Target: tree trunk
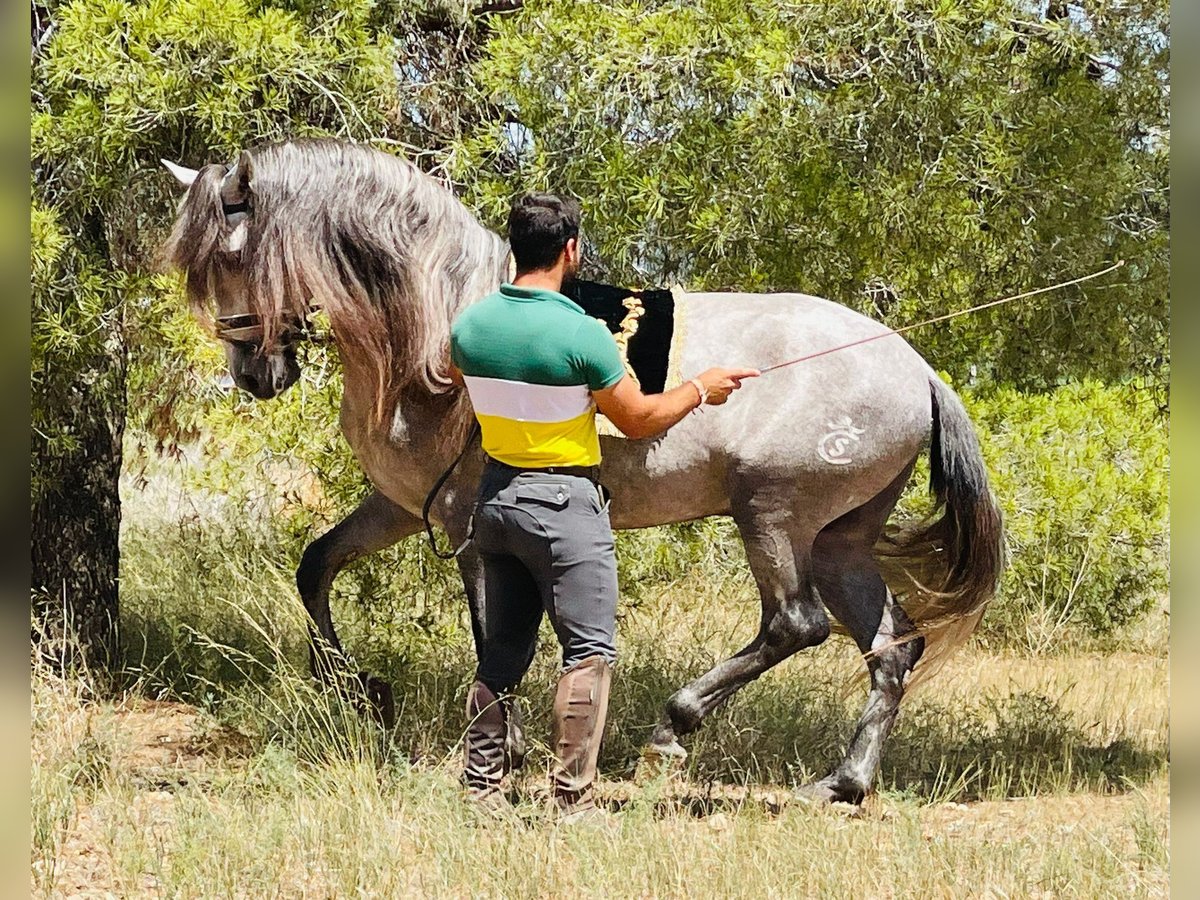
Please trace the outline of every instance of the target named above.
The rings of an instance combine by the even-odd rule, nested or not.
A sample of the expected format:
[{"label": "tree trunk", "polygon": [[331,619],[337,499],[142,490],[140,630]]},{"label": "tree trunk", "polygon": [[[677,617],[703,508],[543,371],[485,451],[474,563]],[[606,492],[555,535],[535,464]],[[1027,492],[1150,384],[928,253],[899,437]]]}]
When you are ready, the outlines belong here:
[{"label": "tree trunk", "polygon": [[41,372],[33,402],[41,410],[53,410],[44,433],[34,432],[31,510],[33,641],[44,657],[59,665],[85,664],[98,672],[109,668],[119,660],[118,595],[120,507],[119,482],[125,414],[126,354],[118,315],[107,324],[107,340],[97,341],[97,350],[86,366],[74,361],[58,370]]}]

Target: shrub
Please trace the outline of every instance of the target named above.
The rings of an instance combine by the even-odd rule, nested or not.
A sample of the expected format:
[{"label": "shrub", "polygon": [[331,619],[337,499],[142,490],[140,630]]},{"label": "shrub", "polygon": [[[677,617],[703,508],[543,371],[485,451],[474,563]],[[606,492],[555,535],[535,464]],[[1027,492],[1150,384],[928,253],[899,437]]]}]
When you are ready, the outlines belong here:
[{"label": "shrub", "polygon": [[[1161,599],[1167,585],[1168,425],[1151,396],[1132,386],[1084,382],[1068,384],[1046,394],[1025,394],[1009,389],[963,398],[979,430],[994,490],[1004,512],[1009,565],[999,595],[984,621],[984,633],[1005,643],[1019,643],[1032,650],[1046,650],[1066,629],[1075,628],[1095,636],[1108,635],[1143,616]],[[911,511],[915,497],[908,497],[904,506]]]}]

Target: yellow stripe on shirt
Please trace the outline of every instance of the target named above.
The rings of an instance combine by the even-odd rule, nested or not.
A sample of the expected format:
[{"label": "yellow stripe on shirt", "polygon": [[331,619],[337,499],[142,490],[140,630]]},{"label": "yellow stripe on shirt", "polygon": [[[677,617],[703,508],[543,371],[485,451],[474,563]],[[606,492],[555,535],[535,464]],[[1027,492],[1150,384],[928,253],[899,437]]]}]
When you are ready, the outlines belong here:
[{"label": "yellow stripe on shirt", "polygon": [[597,466],[601,460],[599,442],[594,422],[595,410],[590,408],[587,412],[565,421],[553,422],[522,421],[500,416],[475,413],[481,427],[483,449],[488,455],[506,464],[522,468],[548,466]]}]

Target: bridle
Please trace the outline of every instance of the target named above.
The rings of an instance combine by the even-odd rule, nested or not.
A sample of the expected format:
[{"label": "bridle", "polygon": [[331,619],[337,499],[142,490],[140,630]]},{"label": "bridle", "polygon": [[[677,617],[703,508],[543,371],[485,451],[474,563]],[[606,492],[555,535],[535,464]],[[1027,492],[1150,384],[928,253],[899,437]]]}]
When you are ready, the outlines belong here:
[{"label": "bridle", "polygon": [[[242,313],[233,315],[215,317],[215,334],[218,339],[227,343],[261,349],[265,335],[265,328],[262,317],[256,313]],[[286,348],[299,339],[312,338],[308,322],[289,314],[285,319],[279,337]],[[250,212],[250,204],[248,200],[242,200],[235,203],[222,202],[223,213],[227,221],[232,216],[240,214],[246,217]],[[227,175],[233,170],[231,166],[227,171]]]},{"label": "bridle", "polygon": [[216,337],[223,341],[238,344],[261,344],[264,334],[264,329],[261,317],[256,314],[238,314],[234,315],[217,317],[215,321]]},{"label": "bridle", "polygon": [[[265,328],[261,316],[255,313],[246,313],[227,316],[220,316],[215,319],[215,332],[218,339],[228,343],[252,347],[261,347],[265,334]],[[285,346],[302,339],[315,339],[308,322],[289,315],[285,321],[279,335]]]}]

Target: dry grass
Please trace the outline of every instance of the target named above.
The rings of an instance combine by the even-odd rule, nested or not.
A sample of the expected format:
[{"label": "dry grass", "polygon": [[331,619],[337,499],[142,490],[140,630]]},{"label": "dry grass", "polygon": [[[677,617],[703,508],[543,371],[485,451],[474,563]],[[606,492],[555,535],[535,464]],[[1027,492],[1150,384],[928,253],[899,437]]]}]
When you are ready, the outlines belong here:
[{"label": "dry grass", "polygon": [[[626,777],[642,724],[652,721],[652,705],[698,661],[631,635],[605,763],[604,800],[621,813],[611,830],[562,832],[541,810],[543,779],[536,764],[517,784],[520,816],[509,822],[482,820],[462,804],[456,783],[459,692],[470,668],[462,650],[406,664],[402,728],[388,743],[330,696],[316,693],[284,653],[260,679],[243,651],[210,645],[204,651],[249,674],[239,683],[210,682],[187,703],[145,699],[155,692],[149,673],[112,700],[93,700],[86,682],[38,670],[33,684],[35,853],[30,888],[39,896],[781,896],[1164,896],[1167,890],[1166,664],[1147,655],[1056,657],[1034,660],[969,650],[907,711],[889,749],[882,790],[855,816],[844,810],[816,810],[791,802],[789,786],[837,754],[859,698],[841,698],[845,666],[840,649],[793,662],[752,687],[696,736],[688,770],[639,782]],[[531,712],[543,712],[552,665],[542,659],[529,691]],[[544,714],[534,714],[529,725],[535,737],[545,730]]]},{"label": "dry grass", "polygon": [[32,695],[32,892],[38,896],[616,896],[620,897],[799,896],[1164,896],[1168,886],[1168,719],[1165,629],[1141,631],[1137,652],[1059,652],[1034,658],[972,646],[907,704],[886,753],[879,791],[859,812],[807,808],[791,800],[791,786],[823,772],[840,756],[863,698],[856,654],[844,640],[798,655],[747,688],[687,742],[692,755],[682,772],[633,776],[638,752],[668,693],[749,638],[758,616],[747,579],[736,567],[704,565],[680,582],[644,588],[621,621],[622,653],[602,767],[602,798],[618,815],[611,829],[562,831],[542,811],[547,714],[555,666],[549,635],[523,690],[534,751],[528,771],[515,781],[518,815],[507,821],[482,820],[460,800],[457,779],[462,700],[473,658],[462,612],[429,588],[444,572],[407,570],[377,589],[412,608],[404,620],[342,596],[334,612],[359,660],[395,683],[401,724],[386,737],[334,697],[314,689],[304,671],[303,614],[291,583],[291,563],[274,539],[252,529],[230,532],[203,524],[209,517],[141,518],[134,502],[125,539],[125,629],[131,661],[124,680],[105,687],[35,665]]},{"label": "dry grass", "polygon": [[[316,761],[275,742],[244,736],[196,708],[176,703],[86,701],[79,684],[39,672],[34,685],[34,819],[41,822],[31,886],[36,895],[207,896],[803,896],[1158,896],[1166,894],[1168,794],[1164,770],[1120,792],[1045,791],[1031,797],[961,803],[883,792],[853,818],[844,810],[814,810],[789,802],[787,790],[664,778],[644,784],[606,778],[604,796],[624,810],[610,830],[562,832],[539,811],[536,774],[529,777],[519,820],[498,823],[479,819],[459,800],[453,756],[417,765],[368,747],[330,740],[325,758]],[[1070,660],[1045,663],[1046,684],[1061,678]],[[1087,698],[1122,681],[1117,668],[1108,680],[1091,682]],[[297,684],[295,700],[308,703],[307,685]],[[989,657],[976,654],[968,663],[987,666]]]}]

